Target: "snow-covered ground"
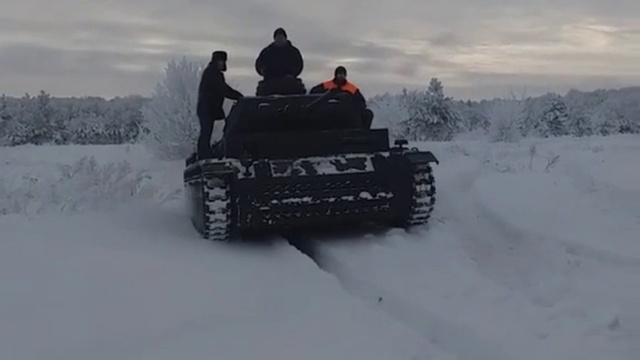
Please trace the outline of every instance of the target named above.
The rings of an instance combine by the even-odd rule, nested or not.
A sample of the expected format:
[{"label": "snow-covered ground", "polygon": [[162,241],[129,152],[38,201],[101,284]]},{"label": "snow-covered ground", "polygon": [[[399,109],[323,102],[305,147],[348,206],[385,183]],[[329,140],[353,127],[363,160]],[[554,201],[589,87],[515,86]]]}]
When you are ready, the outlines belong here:
[{"label": "snow-covered ground", "polygon": [[315,239],[316,263],[279,238],[264,244],[212,244],[200,239],[188,220],[181,199],[182,162],[159,162],[138,146],[80,146],[0,148],[0,292],[0,359],[284,359],[486,360],[519,359],[634,360],[640,358],[640,172],[640,136],[617,136],[604,138],[526,140],[516,144],[490,144],[479,141],[419,144],[435,152],[442,163],[436,167],[438,199],[432,225],[407,232],[395,229],[382,233],[338,235],[330,239]]}]

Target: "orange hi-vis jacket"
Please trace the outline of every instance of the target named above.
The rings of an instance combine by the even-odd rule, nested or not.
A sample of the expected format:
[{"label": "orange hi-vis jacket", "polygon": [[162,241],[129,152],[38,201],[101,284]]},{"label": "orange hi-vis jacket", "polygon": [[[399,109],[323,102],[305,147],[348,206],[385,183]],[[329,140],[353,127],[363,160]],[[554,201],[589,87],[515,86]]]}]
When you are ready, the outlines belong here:
[{"label": "orange hi-vis jacket", "polygon": [[329,80],[322,83],[323,88],[327,91],[337,88],[348,92],[353,95],[354,94],[358,91],[358,87],[348,81],[343,85],[341,87],[332,80]]}]

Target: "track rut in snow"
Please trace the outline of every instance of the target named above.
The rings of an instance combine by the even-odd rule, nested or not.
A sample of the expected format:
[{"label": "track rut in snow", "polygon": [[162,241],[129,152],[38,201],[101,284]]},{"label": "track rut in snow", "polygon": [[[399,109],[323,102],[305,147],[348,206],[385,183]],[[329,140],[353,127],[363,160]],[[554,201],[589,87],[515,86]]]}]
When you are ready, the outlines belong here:
[{"label": "track rut in snow", "polygon": [[[322,237],[299,235],[286,235],[287,241],[301,252],[311,258],[321,270],[335,276],[347,293],[359,298],[372,307],[385,313],[426,339],[442,350],[454,354],[456,359],[463,360],[502,360],[513,359],[496,345],[469,330],[433,313],[426,311],[415,304],[410,300],[385,288],[378,283],[365,279],[356,272],[350,271],[338,260],[327,256],[321,252],[322,241],[332,241]],[[353,242],[363,238],[354,237]]]},{"label": "track rut in snow", "polygon": [[[408,234],[401,230],[364,236],[356,232],[334,236],[288,236],[289,242],[311,258],[323,270],[335,276],[346,291],[401,322],[442,349],[456,355],[458,359],[530,359],[536,351],[551,357],[581,356],[585,359],[620,358],[612,354],[625,352],[629,344],[622,339],[620,330],[607,329],[621,319],[628,331],[634,331],[633,311],[620,308],[618,302],[627,292],[619,286],[603,286],[615,295],[592,295],[598,278],[611,284],[615,274],[629,275],[617,270],[633,270],[633,264],[627,269],[616,268],[608,269],[607,262],[615,262],[545,235],[528,231],[512,224],[474,196],[474,185],[477,178],[484,173],[484,165],[468,171],[463,171],[443,181],[448,186],[442,187],[431,228],[427,231]],[[618,336],[617,350],[608,352],[608,339]],[[584,333],[598,334],[585,343]]]}]

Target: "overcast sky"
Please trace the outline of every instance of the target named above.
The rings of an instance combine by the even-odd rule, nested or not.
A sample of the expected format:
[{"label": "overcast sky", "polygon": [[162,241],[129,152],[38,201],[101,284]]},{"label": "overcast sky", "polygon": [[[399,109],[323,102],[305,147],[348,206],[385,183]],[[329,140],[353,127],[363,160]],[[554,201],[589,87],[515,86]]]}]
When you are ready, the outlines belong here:
[{"label": "overcast sky", "polygon": [[227,79],[245,94],[253,94],[258,78],[253,69],[253,62],[259,51],[271,41],[273,30],[280,26],[286,28],[290,39],[301,51],[306,62],[302,76],[308,88],[331,76],[334,66],[341,64],[347,67],[351,80],[361,87],[365,96],[388,91],[425,86],[431,77],[441,78],[448,96],[477,99],[508,95],[509,91],[533,95],[545,91],[565,92],[572,87],[586,89],[640,85],[640,0],[356,0],[174,0],[0,0],[0,92],[16,96],[44,89],[56,96],[83,95],[115,96],[136,93],[148,95],[163,75],[163,69],[169,58],[185,56],[197,60],[207,60],[214,49],[229,51]]}]

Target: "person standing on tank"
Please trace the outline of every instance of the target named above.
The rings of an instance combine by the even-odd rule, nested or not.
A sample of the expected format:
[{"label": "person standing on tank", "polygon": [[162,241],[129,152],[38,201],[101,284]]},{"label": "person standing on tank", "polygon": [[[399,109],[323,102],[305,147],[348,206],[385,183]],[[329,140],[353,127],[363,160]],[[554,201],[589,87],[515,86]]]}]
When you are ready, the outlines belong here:
[{"label": "person standing on tank", "polygon": [[297,47],[288,39],[286,31],[282,28],[279,28],[274,31],[273,36],[274,41],[263,49],[255,61],[255,69],[260,76],[266,81],[290,77],[295,78],[299,77],[303,70],[304,66],[304,62],[301,53]]},{"label": "person standing on tank", "polygon": [[213,51],[211,60],[202,73],[198,91],[197,114],[200,124],[200,132],[197,146],[198,158],[209,158],[213,155],[210,143],[215,121],[225,119],[226,117],[223,107],[224,99],[238,100],[244,97],[242,93],[234,89],[227,84],[223,72],[227,71],[227,53],[224,51]]}]

